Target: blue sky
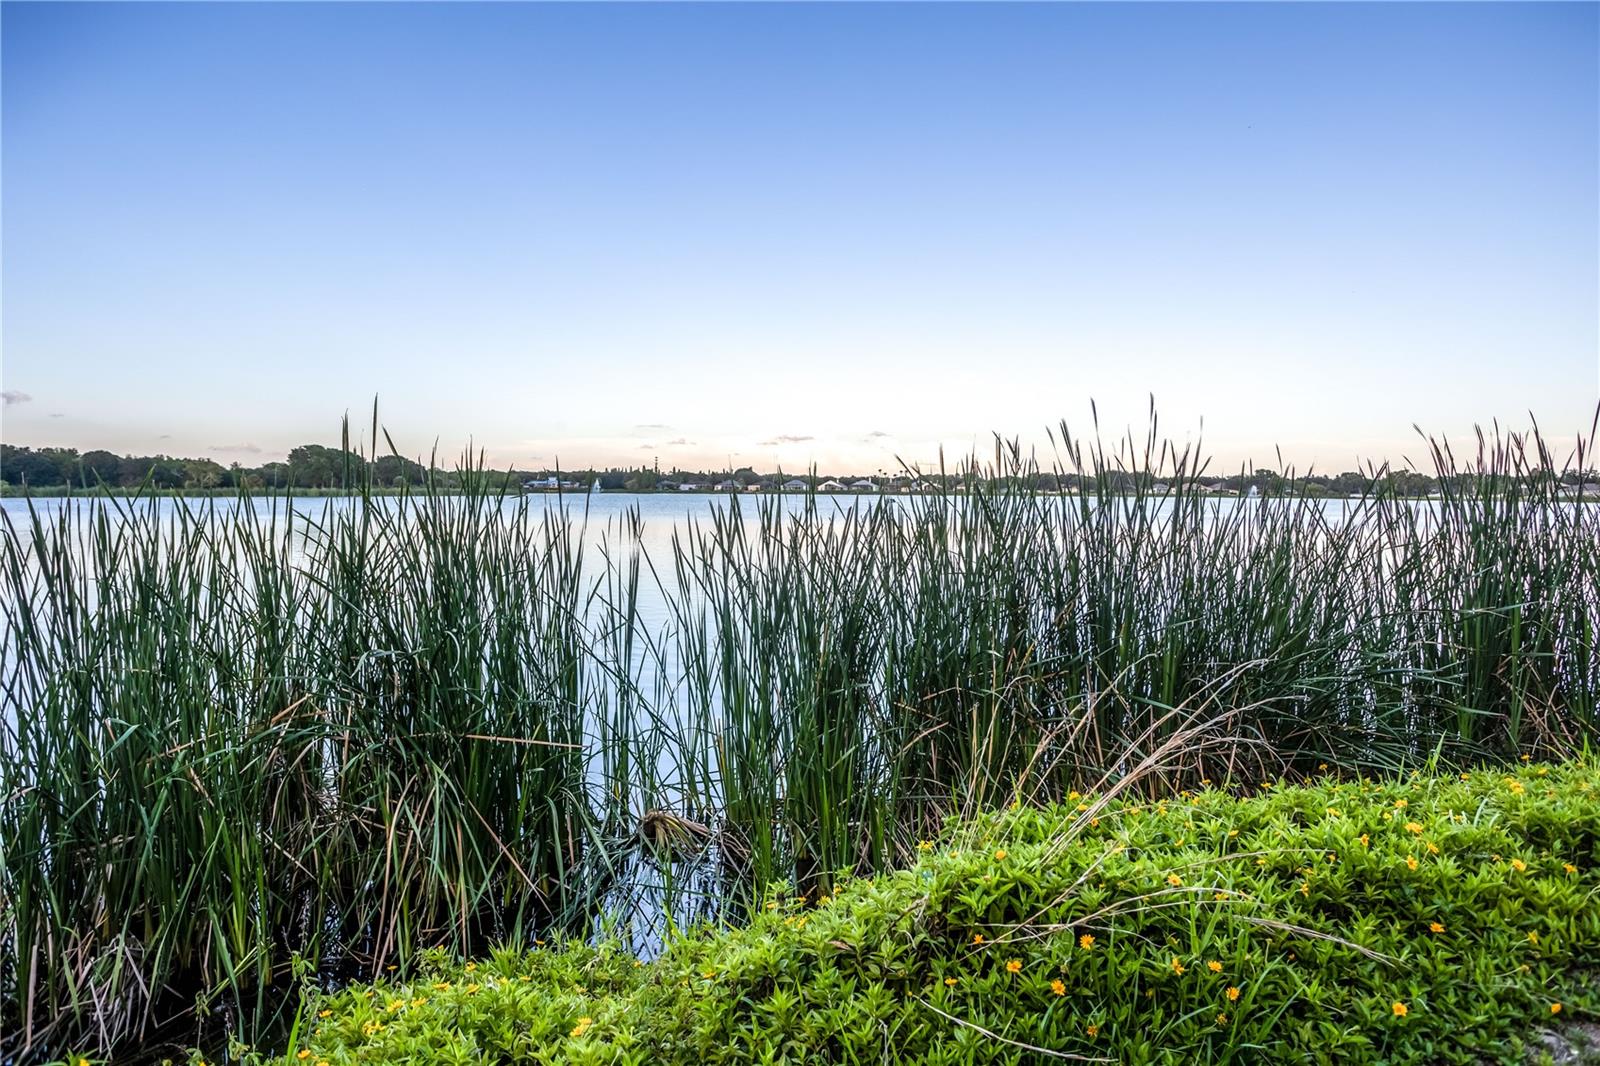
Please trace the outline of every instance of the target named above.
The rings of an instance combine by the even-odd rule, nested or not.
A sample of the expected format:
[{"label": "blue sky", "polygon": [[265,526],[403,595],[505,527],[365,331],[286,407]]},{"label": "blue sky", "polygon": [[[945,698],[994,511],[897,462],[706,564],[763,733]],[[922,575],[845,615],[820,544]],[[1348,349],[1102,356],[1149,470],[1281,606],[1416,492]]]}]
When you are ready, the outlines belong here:
[{"label": "blue sky", "polygon": [[1593,4],[1249,5],[123,5],[6,3],[1,10],[4,440],[262,461],[303,440],[332,440],[344,410],[364,417],[374,396],[403,451],[478,445],[517,465],[638,464],[877,467],[1003,434],[1031,436],[1064,417],[1083,425],[1092,397],[1111,426],[1142,422],[1148,393],[1179,437],[1200,427],[1223,465],[1272,452],[1326,469],[1416,450],[1411,424],[1454,435],[1492,417],[1521,424],[1529,411],[1559,435],[1588,427],[1600,388],[1600,8]]}]

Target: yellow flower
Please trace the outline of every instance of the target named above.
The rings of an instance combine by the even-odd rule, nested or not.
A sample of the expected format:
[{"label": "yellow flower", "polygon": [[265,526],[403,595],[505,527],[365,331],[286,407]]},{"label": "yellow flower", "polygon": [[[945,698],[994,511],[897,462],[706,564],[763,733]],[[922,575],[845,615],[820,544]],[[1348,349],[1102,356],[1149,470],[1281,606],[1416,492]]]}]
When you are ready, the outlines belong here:
[{"label": "yellow flower", "polygon": [[1399,799],[1394,802],[1394,807],[1398,809],[1403,809],[1408,806],[1408,802],[1403,799]]},{"label": "yellow flower", "polygon": [[1214,900],[1219,901],[1225,901],[1228,897],[1228,893],[1220,891],[1214,894]]},{"label": "yellow flower", "polygon": [[1219,973],[1222,971],[1223,967],[1221,962],[1217,960],[1212,960],[1207,962],[1207,968],[1214,973]]},{"label": "yellow flower", "polygon": [[1173,956],[1169,965],[1173,972],[1177,975],[1181,975],[1186,971],[1180,959]]},{"label": "yellow flower", "polygon": [[1436,844],[1430,841],[1425,843],[1425,847],[1429,854],[1438,855],[1440,850]]},{"label": "yellow flower", "polygon": [[928,840],[920,840],[917,846],[918,850],[924,851],[931,850],[933,845]]},{"label": "yellow flower", "polygon": [[398,1000],[394,1000],[387,1003],[385,1008],[387,1012],[392,1013],[401,1009],[404,1005],[402,1001]]},{"label": "yellow flower", "polygon": [[571,1031],[569,1036],[576,1038],[583,1036],[586,1031],[593,1025],[593,1019],[588,1016],[583,1016],[578,1019],[577,1023]]},{"label": "yellow flower", "polygon": [[1050,984],[1051,991],[1057,996],[1063,996],[1067,993],[1064,983],[1059,979],[1053,979]]},{"label": "yellow flower", "polygon": [[1081,949],[1085,951],[1091,951],[1096,939],[1093,935],[1085,933],[1079,937],[1079,944]]},{"label": "yellow flower", "polygon": [[297,1059],[304,1060],[310,1057],[311,1053],[309,1049],[302,1049],[297,1054]]},{"label": "yellow flower", "polygon": [[1513,858],[1510,864],[1514,870],[1520,873],[1526,870],[1526,864],[1522,859]]},{"label": "yellow flower", "polygon": [[1099,1026],[1092,1023],[1085,1026],[1086,1035],[1092,1039],[1098,1036]]},{"label": "yellow flower", "polygon": [[479,991],[481,986],[475,983],[471,983],[466,986],[465,990],[467,994],[471,995],[475,994]]},{"label": "yellow flower", "polygon": [[1166,880],[1168,884],[1174,887],[1181,886],[1183,880],[1175,873],[1173,874],[1169,874]]},{"label": "yellow flower", "polygon": [[1577,872],[1577,868],[1573,863],[1563,863],[1563,870],[1568,874],[1574,874]]},{"label": "yellow flower", "polygon": [[315,1064],[315,1066],[332,1066],[327,1060],[318,1060]]},{"label": "yellow flower", "polygon": [[1239,988],[1235,986],[1231,986],[1226,989],[1225,995],[1228,1001],[1232,1002],[1237,1001],[1241,993]]},{"label": "yellow flower", "polygon": [[1230,829],[1227,835],[1229,839],[1236,838],[1239,834],[1239,829]]},{"label": "yellow flower", "polygon": [[477,968],[477,964],[474,962],[467,962],[464,968],[466,972],[472,972]]},{"label": "yellow flower", "polygon": [[1216,1018],[1216,1024],[1219,1026],[1225,1026],[1227,1022],[1227,1015],[1224,1013],[1219,1013]]},{"label": "yellow flower", "polygon": [[1559,1014],[1562,1009],[1562,1004],[1558,1002],[1550,1003],[1550,1012],[1552,1015]]},{"label": "yellow flower", "polygon": [[994,858],[997,860],[1004,860],[1007,856],[1007,851],[1003,849],[999,849],[994,852]]},{"label": "yellow flower", "polygon": [[1358,838],[1363,847],[1369,847],[1369,837],[1367,834],[1363,834]]},{"label": "yellow flower", "polygon": [[1537,931],[1530,931],[1528,934],[1528,939],[1532,944],[1537,946],[1540,942],[1540,938]]},{"label": "yellow flower", "polygon": [[325,1009],[318,1012],[318,1017],[324,1019],[330,1017],[333,1013],[331,1009]]},{"label": "yellow flower", "polygon": [[1414,870],[1418,869],[1419,864],[1417,859],[1413,856],[1408,856],[1406,860],[1407,869]]},{"label": "yellow flower", "polygon": [[958,982],[958,978],[952,976],[944,979],[944,984],[949,987],[955,986]]},{"label": "yellow flower", "polygon": [[1429,928],[1431,932],[1437,934],[1445,932],[1445,926],[1440,922],[1434,921],[1430,923]]},{"label": "yellow flower", "polygon": [[1405,1003],[1396,1000],[1392,1005],[1391,1009],[1394,1016],[1399,1017],[1404,1017],[1408,1015],[1409,1009]]},{"label": "yellow flower", "polygon": [[981,945],[984,941],[983,934],[975,933],[972,938],[972,944],[977,945]]},{"label": "yellow flower", "polygon": [[1405,823],[1404,828],[1409,831],[1415,834],[1420,834],[1423,830],[1423,826],[1415,821]]},{"label": "yellow flower", "polygon": [[1016,959],[1010,959],[1005,965],[1007,972],[1011,974],[1017,974],[1022,968],[1022,964],[1020,960]]}]

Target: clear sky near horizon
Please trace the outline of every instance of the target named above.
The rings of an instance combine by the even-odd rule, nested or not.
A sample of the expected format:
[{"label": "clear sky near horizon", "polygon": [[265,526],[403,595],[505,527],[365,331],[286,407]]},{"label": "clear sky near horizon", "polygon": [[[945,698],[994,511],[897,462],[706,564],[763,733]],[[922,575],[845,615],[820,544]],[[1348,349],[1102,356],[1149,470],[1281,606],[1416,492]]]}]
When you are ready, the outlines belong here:
[{"label": "clear sky near horizon", "polygon": [[1561,439],[1589,426],[1600,391],[1600,13],[1597,4],[853,5],[5,4],[0,13],[4,441],[262,462],[305,440],[335,441],[343,412],[364,423],[373,399],[404,453],[477,445],[516,466],[637,464],[874,469],[984,442],[991,431],[1032,438],[1062,418],[1084,427],[1093,397],[1108,428],[1142,424],[1149,393],[1174,436],[1203,432],[1222,466],[1273,453],[1326,470],[1418,451],[1412,425],[1455,436],[1495,417],[1520,427],[1530,411]]}]

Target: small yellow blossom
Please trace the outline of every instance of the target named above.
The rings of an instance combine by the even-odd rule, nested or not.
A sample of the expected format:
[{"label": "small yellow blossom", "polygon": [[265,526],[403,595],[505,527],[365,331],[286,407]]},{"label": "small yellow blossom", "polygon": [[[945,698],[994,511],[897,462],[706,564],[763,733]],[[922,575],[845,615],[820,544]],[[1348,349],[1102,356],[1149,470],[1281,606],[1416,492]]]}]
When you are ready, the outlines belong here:
[{"label": "small yellow blossom", "polygon": [[1429,931],[1436,934],[1442,933],[1446,930],[1442,922],[1434,921],[1429,924]]},{"label": "small yellow blossom", "polygon": [[297,1053],[296,1058],[300,1060],[304,1060],[310,1057],[311,1053],[310,1049],[302,1049]]},{"label": "small yellow blossom", "polygon": [[1559,1014],[1562,1009],[1562,1004],[1558,1002],[1555,1002],[1550,1004],[1549,1010],[1552,1015]]},{"label": "small yellow blossom", "polygon": [[474,961],[466,963],[464,968],[466,972],[471,972],[477,969],[477,965]]},{"label": "small yellow blossom", "polygon": [[1166,880],[1170,886],[1177,887],[1182,885],[1182,880],[1180,876],[1174,873],[1175,874],[1169,874]]},{"label": "small yellow blossom", "polygon": [[952,976],[944,978],[944,984],[948,987],[954,987],[958,982],[958,978]]},{"label": "small yellow blossom", "polygon": [[1393,1015],[1397,1017],[1404,1017],[1408,1015],[1409,1009],[1405,1003],[1396,1000],[1391,1007]]},{"label": "small yellow blossom", "polygon": [[1414,870],[1418,869],[1419,864],[1415,856],[1408,856],[1406,860],[1407,869]]},{"label": "small yellow blossom", "polygon": [[1229,986],[1226,990],[1225,995],[1228,1001],[1232,1002],[1237,1001],[1241,993],[1239,988],[1235,986]]},{"label": "small yellow blossom", "polygon": [[588,1016],[583,1016],[578,1019],[577,1023],[571,1031],[569,1036],[576,1038],[583,1036],[588,1029],[593,1025],[593,1019]]},{"label": "small yellow blossom", "polygon": [[1423,826],[1416,822],[1413,821],[1405,823],[1404,828],[1409,831],[1415,834],[1420,834],[1423,830]]},{"label": "small yellow blossom", "polygon": [[1185,972],[1185,968],[1179,958],[1173,957],[1170,962],[1170,967],[1176,975],[1181,975]]},{"label": "small yellow blossom", "polygon": [[1573,863],[1563,863],[1563,870],[1568,874],[1574,874],[1577,872],[1577,868]]},{"label": "small yellow blossom", "polygon": [[318,1012],[318,1017],[325,1019],[331,1016],[333,1012],[331,1009],[325,1009]]},{"label": "small yellow blossom", "polygon": [[1219,1026],[1225,1026],[1227,1022],[1227,1017],[1226,1013],[1219,1013],[1216,1018],[1216,1024]]},{"label": "small yellow blossom", "polygon": [[1526,863],[1522,860],[1517,858],[1513,858],[1510,864],[1514,870],[1520,873],[1526,871]]},{"label": "small yellow blossom", "polygon": [[1053,979],[1050,984],[1050,988],[1053,994],[1057,996],[1065,996],[1066,992],[1066,988],[1063,982],[1059,979]]},{"label": "small yellow blossom", "polygon": [[994,854],[994,858],[997,860],[1004,860],[1007,856],[1007,852],[1003,849],[997,849]]},{"label": "small yellow blossom", "polygon": [[1430,841],[1425,843],[1425,847],[1429,854],[1438,855],[1440,850],[1436,844]]},{"label": "small yellow blossom", "polygon": [[917,849],[921,851],[927,851],[932,849],[932,842],[925,840],[918,841]]},{"label": "small yellow blossom", "polygon": [[1397,809],[1403,809],[1408,806],[1408,802],[1404,799],[1399,799],[1395,801],[1394,806]]},{"label": "small yellow blossom", "polygon": [[1222,963],[1217,960],[1211,960],[1206,963],[1208,969],[1214,973],[1219,973],[1222,971],[1223,967]]},{"label": "small yellow blossom", "polygon": [[1540,942],[1540,938],[1537,931],[1530,931],[1527,937],[1530,943],[1537,946]]},{"label": "small yellow blossom", "polygon": [[1082,950],[1087,951],[1092,950],[1096,939],[1092,934],[1084,933],[1079,938],[1079,945]]},{"label": "small yellow blossom", "polygon": [[1097,1037],[1099,1030],[1099,1025],[1091,1023],[1085,1026],[1086,1035],[1092,1039]]},{"label": "small yellow blossom", "polygon": [[972,944],[977,945],[981,945],[984,941],[983,934],[975,933],[972,938]]},{"label": "small yellow blossom", "polygon": [[1008,973],[1013,974],[1020,972],[1022,965],[1021,961],[1017,959],[1011,959],[1006,962],[1005,967]]}]

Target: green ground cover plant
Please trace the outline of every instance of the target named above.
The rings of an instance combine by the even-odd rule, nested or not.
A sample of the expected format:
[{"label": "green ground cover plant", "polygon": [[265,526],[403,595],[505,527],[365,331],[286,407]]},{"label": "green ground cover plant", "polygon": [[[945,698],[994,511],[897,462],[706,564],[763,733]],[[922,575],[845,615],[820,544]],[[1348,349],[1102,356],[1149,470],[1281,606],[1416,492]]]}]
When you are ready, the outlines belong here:
[{"label": "green ground cover plant", "polygon": [[920,846],[910,867],[868,879],[842,879],[820,896],[775,887],[751,922],[737,929],[695,928],[674,939],[660,959],[642,963],[610,940],[498,952],[466,964],[432,952],[414,972],[325,996],[309,991],[282,1066],[370,1063],[1028,1063],[1064,1058],[1132,1063],[1260,1062],[1423,1063],[1522,1062],[1526,1041],[1542,1027],[1600,1011],[1600,765],[1583,760],[1372,780],[1326,776],[1301,786],[1229,782],[1154,799],[1101,793],[982,815]]}]

